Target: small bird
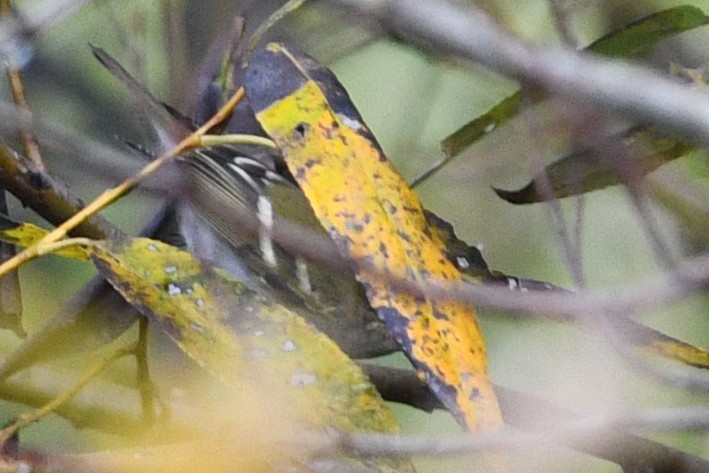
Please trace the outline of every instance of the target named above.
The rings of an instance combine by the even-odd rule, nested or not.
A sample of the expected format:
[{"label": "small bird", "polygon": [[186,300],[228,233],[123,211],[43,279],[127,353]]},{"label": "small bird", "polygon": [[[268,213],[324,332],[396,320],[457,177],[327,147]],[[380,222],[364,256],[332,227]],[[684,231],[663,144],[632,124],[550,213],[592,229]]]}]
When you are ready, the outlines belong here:
[{"label": "small bird", "polygon": [[[220,145],[191,150],[178,158],[179,170],[185,174],[186,189],[173,204],[175,211],[162,213],[176,220],[163,228],[170,228],[168,243],[182,246],[201,259],[226,270],[250,288],[286,306],[306,319],[329,336],[352,358],[363,358],[383,355],[398,350],[398,345],[368,303],[362,288],[356,281],[352,272],[338,259],[331,264],[306,260],[289,252],[273,240],[271,232],[276,218],[286,219],[322,233],[323,254],[335,255],[336,251],[320,226],[307,200],[291,176],[278,151],[265,146],[251,145]],[[147,113],[158,137],[169,146],[196,128],[197,124],[173,108],[159,101],[104,50],[94,47],[93,53]],[[252,117],[249,121],[248,103],[241,103],[231,120],[229,132],[265,135]],[[213,94],[206,93],[215,108],[220,105]],[[205,119],[212,115],[211,111],[200,113]],[[146,153],[143,147],[132,145],[133,149]]]},{"label": "small bird", "polygon": [[[284,218],[325,234],[304,195],[289,172],[279,152],[272,148],[254,145],[221,145],[192,150],[179,157],[180,167],[187,176],[187,188],[183,198],[175,202],[175,211],[163,213],[176,221],[166,228],[176,228],[181,240],[173,239],[167,242],[183,246],[196,256],[228,271],[250,288],[265,294],[295,311],[333,339],[352,358],[365,358],[383,355],[399,350],[399,346],[369,304],[362,288],[346,265],[306,260],[289,252],[273,241],[271,231],[276,218]],[[451,224],[426,210],[428,223],[447,244],[447,256],[469,282],[499,284],[514,288],[550,286],[539,282],[512,277],[490,270],[480,251],[457,238]],[[198,124],[171,107],[157,100],[108,54],[99,48],[94,48],[94,54],[152,116],[157,135],[163,138],[173,133],[172,142],[197,128]],[[254,118],[247,102],[241,102],[229,125],[229,132],[265,135]],[[212,82],[204,94],[197,120],[205,121],[220,107],[220,93]],[[322,238],[323,253],[334,255],[336,250],[328,238]]]}]

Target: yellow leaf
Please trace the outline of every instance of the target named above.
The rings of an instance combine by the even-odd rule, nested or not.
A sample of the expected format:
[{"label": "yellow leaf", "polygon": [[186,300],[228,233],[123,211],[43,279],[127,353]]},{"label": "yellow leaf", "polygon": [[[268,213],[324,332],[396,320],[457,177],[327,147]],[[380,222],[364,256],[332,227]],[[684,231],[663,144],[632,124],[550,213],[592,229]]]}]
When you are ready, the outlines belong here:
[{"label": "yellow leaf", "polygon": [[353,261],[357,278],[365,286],[368,299],[437,396],[466,428],[478,430],[496,428],[502,423],[499,407],[487,373],[487,361],[484,343],[473,307],[466,303],[453,300],[437,300],[400,291],[374,268],[383,268],[395,278],[404,278],[424,284],[428,281],[455,283],[461,281],[461,274],[446,257],[445,246],[434,229],[428,225],[420,200],[386,158],[334,75],[307,56],[292,52],[278,44],[271,44],[253,58],[246,75],[245,86],[249,101],[265,131],[279,146],[290,170],[307,196],[316,215],[344,256]]},{"label": "yellow leaf", "polygon": [[[138,238],[126,242],[91,246],[98,269],[125,299],[163,329],[183,350],[234,392],[237,398],[262,399],[264,409],[277,411],[302,428],[319,430],[331,428],[347,432],[373,431],[394,433],[399,431],[395,418],[359,367],[342,352],[336,344],[291,311],[247,288],[225,272],[202,263],[186,252],[154,240]],[[391,472],[413,471],[407,460],[370,458],[365,460],[370,471]],[[337,461],[360,461],[352,458]]]},{"label": "yellow leaf", "polygon": [[[48,232],[40,227],[30,223],[18,223],[4,217],[0,217],[0,240],[22,247],[29,247],[41,240]],[[88,261],[89,257],[86,251],[80,246],[65,246],[51,253],[68,258],[84,261]]]}]

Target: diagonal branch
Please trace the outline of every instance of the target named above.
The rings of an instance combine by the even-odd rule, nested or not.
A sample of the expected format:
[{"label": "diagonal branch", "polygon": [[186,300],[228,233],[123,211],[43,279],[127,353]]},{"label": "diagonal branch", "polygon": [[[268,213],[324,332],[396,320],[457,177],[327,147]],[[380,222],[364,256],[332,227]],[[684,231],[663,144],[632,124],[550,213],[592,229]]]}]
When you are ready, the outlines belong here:
[{"label": "diagonal branch", "polygon": [[[46,220],[55,225],[59,225],[83,208],[82,202],[70,194],[66,186],[47,173],[37,168],[30,162],[19,155],[5,145],[0,144],[0,186],[14,195],[24,204],[36,212]],[[104,239],[108,236],[119,236],[122,232],[100,216],[95,216],[83,223],[71,233],[76,236],[82,236],[97,239]]]},{"label": "diagonal branch", "polygon": [[709,96],[704,92],[685,86],[642,67],[618,60],[602,59],[596,56],[562,47],[542,47],[525,42],[497,25],[493,19],[467,2],[456,3],[440,0],[330,0],[330,2],[376,19],[382,27],[397,37],[427,49],[476,61],[504,75],[540,86],[545,89],[580,101],[587,101],[602,109],[607,110],[670,130],[692,141],[709,144]]}]

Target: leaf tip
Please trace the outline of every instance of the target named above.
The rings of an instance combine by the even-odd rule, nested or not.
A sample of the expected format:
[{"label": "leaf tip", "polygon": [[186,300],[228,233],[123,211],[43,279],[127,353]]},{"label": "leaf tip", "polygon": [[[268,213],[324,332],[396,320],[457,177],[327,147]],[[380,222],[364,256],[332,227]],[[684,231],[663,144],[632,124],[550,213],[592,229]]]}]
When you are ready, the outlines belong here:
[{"label": "leaf tip", "polygon": [[535,203],[539,201],[533,183],[518,190],[512,191],[497,188],[493,186],[492,189],[499,197],[508,202],[517,205],[521,205]]}]

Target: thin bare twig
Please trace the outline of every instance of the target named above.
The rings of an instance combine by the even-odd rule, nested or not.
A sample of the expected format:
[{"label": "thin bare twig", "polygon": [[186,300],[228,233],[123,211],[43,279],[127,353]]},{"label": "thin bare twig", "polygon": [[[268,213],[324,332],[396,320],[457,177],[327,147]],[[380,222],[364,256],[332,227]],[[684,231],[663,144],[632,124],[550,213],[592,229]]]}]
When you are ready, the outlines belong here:
[{"label": "thin bare twig", "polygon": [[135,352],[135,345],[130,343],[130,346],[121,345],[111,348],[108,353],[102,356],[90,366],[71,389],[58,396],[42,407],[26,414],[22,415],[18,421],[0,431],[0,445],[3,445],[21,429],[53,412],[76,395],[80,390],[100,373],[104,368],[117,359]]},{"label": "thin bare twig", "polygon": [[539,138],[543,133],[531,112],[527,109],[522,112],[530,131],[531,138],[534,142],[528,149],[526,156],[535,177],[535,185],[546,202],[556,237],[561,244],[562,252],[570,273],[577,288],[584,288],[586,284],[581,257],[580,246],[574,244],[569,234],[560,201],[556,197],[542,157],[539,152],[542,146]]},{"label": "thin bare twig", "polygon": [[133,354],[136,360],[136,380],[141,399],[144,424],[148,427],[152,425],[155,419],[155,387],[150,377],[148,358],[148,333],[149,327],[148,320],[144,317],[139,317],[139,331],[138,338]]},{"label": "thin bare twig", "polygon": [[596,125],[602,121],[599,119],[590,121],[584,133],[580,134],[580,139],[583,145],[593,151],[593,156],[601,165],[613,170],[623,184],[631,202],[634,206],[648,242],[658,264],[665,269],[671,268],[675,264],[670,247],[664,240],[650,207],[649,195],[643,174],[638,168],[638,163],[642,162],[642,156],[637,155],[638,151],[629,146],[625,146],[622,142],[612,137],[608,137],[603,127]]},{"label": "thin bare twig", "polygon": [[578,41],[574,32],[571,20],[571,7],[568,0],[547,0],[553,16],[555,26],[565,44],[575,49],[578,47]]},{"label": "thin bare twig", "polygon": [[574,209],[575,209],[573,222],[572,241],[575,248],[577,257],[581,265],[583,264],[583,241],[584,215],[586,198],[583,193],[578,193],[574,199]]},{"label": "thin bare twig", "polygon": [[344,451],[356,455],[368,456],[372,455],[405,458],[418,455],[435,456],[445,456],[496,450],[509,450],[515,448],[526,448],[548,439],[541,438],[537,436],[506,430],[496,432],[471,434],[450,435],[439,437],[434,437],[430,435],[415,435],[399,436],[383,434],[364,434],[354,435],[346,434],[323,436],[320,443],[325,446],[324,451]]},{"label": "thin bare twig", "polygon": [[[550,425],[567,428],[592,430],[615,429],[652,431],[659,432],[682,431],[701,431],[709,429],[709,405],[675,408],[664,408],[641,411],[617,412],[584,416],[554,405],[537,397],[500,386],[495,386],[507,424],[529,430],[543,430]],[[381,366],[368,362],[358,363],[386,400],[407,404],[427,412],[445,408],[413,370]]]},{"label": "thin bare twig", "polygon": [[[412,281],[404,281],[391,276],[384,268],[367,268],[380,274],[384,278],[390,277],[392,287],[444,298],[457,298],[480,306],[532,314],[559,314],[582,318],[609,311],[628,312],[669,303],[679,299],[699,289],[709,282],[709,254],[692,258],[679,264],[671,271],[651,279],[625,287],[599,290],[588,290],[576,292],[536,291],[529,289],[525,292],[511,291],[505,287],[464,283],[456,285],[428,281],[425,288]],[[317,262],[339,268],[348,267],[347,262],[343,261],[333,244],[322,233],[287,220],[277,219],[274,223],[272,236],[275,242],[287,251]],[[212,209],[230,225],[226,230],[257,233],[257,222],[251,221],[244,216],[235,215],[223,208]],[[356,262],[366,268],[367,261]]]},{"label": "thin bare twig", "polygon": [[[402,437],[361,435],[344,438],[344,449],[361,453],[387,455],[446,455],[493,449],[530,446],[529,442],[552,441],[621,465],[625,471],[640,472],[649,469],[656,471],[704,472],[709,466],[708,461],[628,433],[623,430],[670,431],[703,430],[709,429],[709,408],[705,406],[618,413],[582,417],[536,397],[496,385],[496,390],[507,422],[516,427],[521,427],[533,435],[502,432],[497,434],[478,436],[465,435],[442,437]],[[387,399],[410,404],[427,410],[442,407],[413,371],[363,364],[364,369]]]},{"label": "thin bare twig", "polygon": [[657,262],[665,268],[670,268],[674,266],[675,262],[673,257],[672,250],[661,234],[657,219],[653,214],[650,205],[649,192],[644,182],[636,185],[626,185],[625,188],[629,198],[635,208],[642,225],[645,234]]},{"label": "thin bare twig", "polygon": [[280,7],[265,20],[254,32],[249,39],[246,47],[242,56],[242,66],[245,66],[250,60],[253,53],[263,38],[267,31],[289,14],[299,9],[307,0],[289,0]]},{"label": "thin bare twig", "polygon": [[[0,315],[2,319],[2,327],[11,329],[20,337],[24,338],[26,334],[22,325],[22,299],[19,275],[15,273],[8,277],[4,278],[0,281]],[[13,58],[8,56],[5,61],[5,67],[11,91],[16,108],[29,112],[29,108],[26,98],[19,68]],[[46,168],[40,153],[38,143],[35,136],[29,129],[21,129],[19,135],[25,154],[37,169],[45,172]],[[13,245],[6,243],[0,243],[0,261],[4,262],[16,255],[16,249]],[[13,16],[12,0],[0,0],[0,17],[7,18]],[[0,212],[9,216],[5,190],[0,187]]]},{"label": "thin bare twig", "polygon": [[[46,167],[41,156],[37,139],[30,129],[20,129],[20,139],[22,143],[25,155],[36,167],[42,171],[46,171]],[[29,112],[29,107],[26,98],[20,72],[18,68],[8,64],[6,70],[12,93],[13,99],[17,108]]]},{"label": "thin bare twig", "polygon": [[431,177],[448,164],[453,158],[453,156],[447,154],[440,158],[432,164],[425,170],[411,180],[409,184],[412,189],[420,185]]}]

